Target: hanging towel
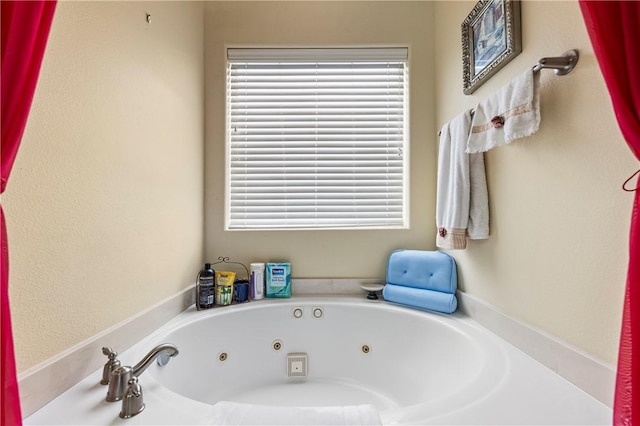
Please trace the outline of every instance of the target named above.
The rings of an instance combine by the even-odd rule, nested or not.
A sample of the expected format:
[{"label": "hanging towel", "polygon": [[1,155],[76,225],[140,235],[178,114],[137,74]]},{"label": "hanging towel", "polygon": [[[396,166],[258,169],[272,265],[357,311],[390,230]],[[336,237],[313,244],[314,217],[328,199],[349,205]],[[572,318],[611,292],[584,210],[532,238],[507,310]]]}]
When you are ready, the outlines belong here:
[{"label": "hanging towel", "polygon": [[467,111],[459,115],[443,126],[440,135],[437,181],[437,192],[436,223],[437,229],[436,246],[445,249],[465,249],[467,236],[471,239],[486,239],[489,235],[489,219],[488,198],[483,153],[467,154],[466,149],[471,123],[471,112]]},{"label": "hanging towel", "polygon": [[292,407],[257,405],[231,402],[227,401],[220,401],[213,406],[212,415],[207,419],[207,423],[213,425],[382,425],[380,417],[375,407],[369,404],[350,406],[320,407]]},{"label": "hanging towel", "polygon": [[476,108],[471,125],[471,133],[468,139],[466,152],[471,153],[485,152],[497,146],[507,144],[516,139],[532,135],[538,130],[540,122],[539,97],[538,89],[539,81],[539,75],[530,69],[513,80],[490,97],[480,102]]},{"label": "hanging towel", "polygon": [[489,219],[488,192],[484,160],[484,153],[474,153],[469,155],[470,198],[469,207],[469,219],[467,227],[467,235],[469,239],[474,240],[489,239]]}]

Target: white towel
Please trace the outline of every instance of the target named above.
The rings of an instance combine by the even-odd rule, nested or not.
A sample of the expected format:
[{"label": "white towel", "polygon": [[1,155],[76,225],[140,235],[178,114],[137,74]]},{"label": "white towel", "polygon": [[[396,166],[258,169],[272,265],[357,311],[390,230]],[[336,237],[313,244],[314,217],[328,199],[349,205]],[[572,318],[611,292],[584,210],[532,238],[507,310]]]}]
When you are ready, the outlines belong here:
[{"label": "white towel", "polygon": [[467,111],[455,117],[441,128],[438,161],[436,223],[437,229],[436,246],[445,249],[465,249],[467,236],[471,239],[486,239],[489,235],[489,219],[488,198],[483,153],[469,154],[465,153],[471,122],[471,113]]},{"label": "white towel", "polygon": [[[471,132],[467,144],[467,153],[485,152],[497,146],[506,144],[516,139],[532,135],[538,130],[540,122],[539,97],[538,89],[539,81],[539,75],[530,69],[513,80],[490,97],[480,102],[476,108],[471,125]],[[491,120],[499,116],[503,122],[503,127],[495,127]]]},{"label": "white towel", "polygon": [[488,192],[484,160],[484,153],[469,154],[470,197],[469,210],[469,220],[467,228],[467,235],[469,239],[474,240],[489,239],[489,219]]},{"label": "white towel", "polygon": [[214,425],[382,425],[377,409],[372,405],[368,404],[352,406],[318,407],[300,407],[268,406],[247,404],[224,401],[220,401],[213,406],[213,414],[208,423]]}]

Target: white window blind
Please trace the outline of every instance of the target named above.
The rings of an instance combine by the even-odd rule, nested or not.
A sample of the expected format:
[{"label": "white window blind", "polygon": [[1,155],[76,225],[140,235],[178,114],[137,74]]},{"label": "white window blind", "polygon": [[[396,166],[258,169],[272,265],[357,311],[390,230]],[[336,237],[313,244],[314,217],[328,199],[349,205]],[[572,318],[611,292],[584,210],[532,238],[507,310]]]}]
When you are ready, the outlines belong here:
[{"label": "white window blind", "polygon": [[407,227],[407,151],[408,87],[407,48],[399,49],[228,49],[227,98],[228,172],[226,208],[226,225],[228,229],[262,229]]}]

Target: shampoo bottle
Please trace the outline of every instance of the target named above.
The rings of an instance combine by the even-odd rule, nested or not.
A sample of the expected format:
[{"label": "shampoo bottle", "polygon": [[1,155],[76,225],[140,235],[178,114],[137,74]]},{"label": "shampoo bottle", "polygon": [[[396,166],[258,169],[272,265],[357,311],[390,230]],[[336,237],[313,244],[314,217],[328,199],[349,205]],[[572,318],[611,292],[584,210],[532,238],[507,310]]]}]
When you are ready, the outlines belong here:
[{"label": "shampoo bottle", "polygon": [[215,276],[215,272],[211,267],[211,263],[206,263],[203,269],[199,272],[196,287],[196,306],[197,310],[208,309],[213,307],[215,302],[215,286],[214,282]]}]

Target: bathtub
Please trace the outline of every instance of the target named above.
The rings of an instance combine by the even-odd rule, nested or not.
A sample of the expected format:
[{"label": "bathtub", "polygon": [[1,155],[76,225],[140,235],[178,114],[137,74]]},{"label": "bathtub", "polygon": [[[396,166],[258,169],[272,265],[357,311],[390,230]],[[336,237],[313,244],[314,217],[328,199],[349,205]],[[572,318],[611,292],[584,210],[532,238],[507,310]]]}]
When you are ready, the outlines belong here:
[{"label": "bathtub", "polygon": [[[106,387],[98,385],[101,371],[96,372],[27,419],[24,424],[208,424],[215,418],[215,404],[220,401],[283,407],[325,407],[370,404],[376,408],[383,424],[609,424],[611,410],[492,334],[463,314],[444,315],[350,297],[300,297],[284,300],[265,300],[201,311],[191,308],[119,356],[125,365],[135,363],[158,343],[173,343],[181,352],[165,366],[154,364],[140,378],[147,408],[136,417],[126,420],[117,418],[121,403],[104,402]],[[79,410],[69,410],[69,406],[84,406]]]}]

